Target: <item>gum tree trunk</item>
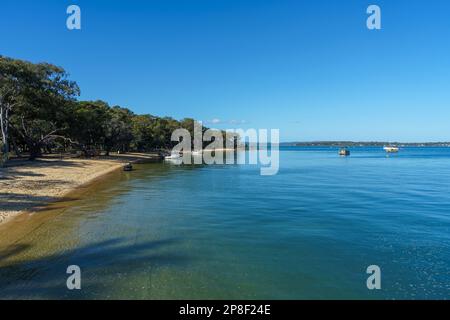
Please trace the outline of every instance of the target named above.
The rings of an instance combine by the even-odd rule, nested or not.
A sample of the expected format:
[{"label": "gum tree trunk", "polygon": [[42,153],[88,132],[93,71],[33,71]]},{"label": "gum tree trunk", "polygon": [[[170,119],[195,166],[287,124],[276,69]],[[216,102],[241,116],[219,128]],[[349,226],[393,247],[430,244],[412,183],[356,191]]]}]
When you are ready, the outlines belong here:
[{"label": "gum tree trunk", "polygon": [[6,106],[0,105],[0,126],[2,137],[2,149],[3,149],[1,153],[0,166],[4,166],[8,160],[9,158],[9,146],[8,125],[8,110]]}]

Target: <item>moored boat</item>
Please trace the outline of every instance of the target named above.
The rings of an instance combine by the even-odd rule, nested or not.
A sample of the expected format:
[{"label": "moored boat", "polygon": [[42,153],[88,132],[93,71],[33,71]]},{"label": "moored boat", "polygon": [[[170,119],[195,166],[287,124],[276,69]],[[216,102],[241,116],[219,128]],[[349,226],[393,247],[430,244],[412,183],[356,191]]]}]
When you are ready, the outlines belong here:
[{"label": "moored boat", "polygon": [[350,150],[347,148],[341,148],[339,151],[339,155],[342,156],[349,156],[350,154]]},{"label": "moored boat", "polygon": [[181,158],[181,155],[178,153],[171,153],[171,154],[164,157],[164,159],[169,160],[173,159],[177,159]]},{"label": "moored boat", "polygon": [[399,150],[399,148],[395,146],[386,146],[382,148],[388,153],[397,153]]},{"label": "moored boat", "polygon": [[132,171],[133,169],[133,167],[131,163],[126,163],[128,164],[124,165],[123,170],[126,171]]}]

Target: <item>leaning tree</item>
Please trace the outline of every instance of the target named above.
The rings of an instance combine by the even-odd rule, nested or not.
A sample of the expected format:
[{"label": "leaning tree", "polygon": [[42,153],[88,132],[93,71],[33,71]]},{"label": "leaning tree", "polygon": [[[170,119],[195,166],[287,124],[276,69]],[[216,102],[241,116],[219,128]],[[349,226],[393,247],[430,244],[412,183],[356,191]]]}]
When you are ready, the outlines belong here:
[{"label": "leaning tree", "polygon": [[79,95],[79,89],[76,83],[69,80],[67,74],[64,69],[47,63],[34,64],[26,61],[0,57],[0,107],[3,150],[3,162],[8,159],[9,148],[11,133],[24,142],[30,154],[30,159],[35,159],[46,145],[58,138],[64,138],[64,132],[70,124],[71,119],[69,106],[74,103],[75,97]]}]

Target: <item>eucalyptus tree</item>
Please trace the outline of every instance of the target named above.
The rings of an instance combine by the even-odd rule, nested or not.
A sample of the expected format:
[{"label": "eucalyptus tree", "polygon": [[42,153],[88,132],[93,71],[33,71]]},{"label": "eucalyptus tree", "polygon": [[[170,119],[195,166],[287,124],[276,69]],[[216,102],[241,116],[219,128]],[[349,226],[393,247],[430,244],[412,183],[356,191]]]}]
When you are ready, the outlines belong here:
[{"label": "eucalyptus tree", "polygon": [[131,143],[133,139],[132,126],[132,118],[134,114],[128,109],[117,106],[108,109],[108,117],[107,121],[104,125],[105,138],[104,143],[104,147],[107,156],[113,149],[124,152],[128,151]]},{"label": "eucalyptus tree", "polygon": [[28,64],[22,61],[12,59],[0,56],[0,118],[1,142],[1,148],[0,152],[1,154],[0,164],[3,165],[9,159],[10,131],[10,116],[15,107],[22,102],[22,96],[19,94],[24,90],[27,80],[31,76]]},{"label": "eucalyptus tree", "polygon": [[74,103],[75,99],[79,94],[79,88],[75,82],[68,80],[68,75],[62,68],[46,63],[38,64],[26,64],[30,70],[31,76],[26,82],[23,89],[19,94],[21,102],[16,107],[11,116],[11,129],[24,140],[28,148],[30,155],[30,159],[34,159],[40,155],[42,148],[56,139],[67,139],[66,133],[71,124],[72,118],[70,112],[70,106]]},{"label": "eucalyptus tree", "polygon": [[46,145],[58,138],[65,138],[63,133],[70,124],[70,116],[68,112],[68,107],[79,94],[79,89],[76,83],[69,80],[67,74],[64,69],[47,63],[34,64],[26,61],[0,57],[0,103],[1,125],[3,148],[3,158],[5,162],[8,158],[10,139],[10,133],[14,134],[24,141],[30,153],[30,159],[35,159]]},{"label": "eucalyptus tree", "polygon": [[106,124],[109,120],[109,106],[106,102],[100,101],[82,101],[75,104],[73,112],[73,120],[70,129],[70,135],[77,143],[79,148],[87,155],[93,150],[101,149],[105,142],[106,138]]},{"label": "eucalyptus tree", "polygon": [[76,83],[68,79],[68,75],[64,69],[48,63],[32,63],[0,56],[0,129],[1,133],[0,150],[0,165],[4,164],[8,159],[11,144],[17,153],[21,150],[29,151],[30,159],[38,157],[43,150],[49,152],[61,143],[64,147],[69,144],[82,151],[87,155],[102,150],[109,154],[112,150],[125,151],[134,150],[146,152],[156,149],[173,147],[175,143],[171,141],[172,132],[176,129],[186,128],[194,138],[194,119],[188,118],[178,121],[170,117],[158,117],[150,115],[136,115],[128,109],[117,106],[111,107],[105,101],[77,101],[80,91]]},{"label": "eucalyptus tree", "polygon": [[155,148],[156,143],[153,128],[156,117],[147,114],[145,115],[134,115],[131,120],[132,124],[132,133],[133,137],[132,144],[132,148],[137,151],[142,152],[150,151]]}]

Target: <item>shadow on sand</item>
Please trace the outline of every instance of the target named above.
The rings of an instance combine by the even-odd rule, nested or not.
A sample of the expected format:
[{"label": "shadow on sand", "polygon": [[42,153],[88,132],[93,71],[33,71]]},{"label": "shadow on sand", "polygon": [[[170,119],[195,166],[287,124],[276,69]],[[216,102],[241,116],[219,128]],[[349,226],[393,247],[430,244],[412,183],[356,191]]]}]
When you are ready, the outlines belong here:
[{"label": "shadow on sand", "polygon": [[5,180],[13,180],[24,177],[41,177],[45,175],[33,172],[34,168],[46,167],[51,168],[79,167],[85,167],[86,165],[79,161],[73,161],[69,159],[62,160],[37,160],[33,161],[15,160],[10,160],[6,168],[0,168],[0,181]]},{"label": "shadow on sand", "polygon": [[[11,211],[11,212],[28,210],[33,211],[39,211],[47,208],[48,205],[51,204],[63,202],[74,201],[78,200],[78,198],[70,197],[56,197],[40,196],[28,195],[12,193],[0,193],[0,209],[3,211]],[[50,208],[53,210],[57,209],[57,207],[53,206]]]}]

